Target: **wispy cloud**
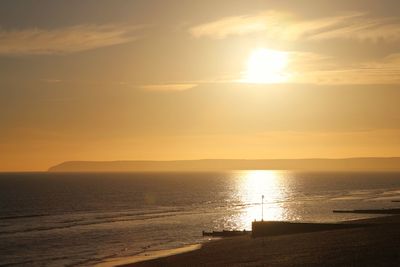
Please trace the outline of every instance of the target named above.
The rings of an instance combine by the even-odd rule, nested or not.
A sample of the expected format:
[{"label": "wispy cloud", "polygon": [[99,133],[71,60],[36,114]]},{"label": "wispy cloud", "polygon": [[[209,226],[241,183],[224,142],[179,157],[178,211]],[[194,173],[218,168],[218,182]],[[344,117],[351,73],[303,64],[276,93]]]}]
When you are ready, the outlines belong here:
[{"label": "wispy cloud", "polygon": [[[400,53],[392,54],[383,58],[372,61],[356,62],[347,64],[337,62],[336,58],[331,56],[311,52],[287,51],[289,58],[289,65],[287,70],[290,80],[286,83],[297,83],[335,85],[352,84],[400,84]],[[231,84],[243,83],[243,79],[238,78],[243,76],[243,73],[237,73],[223,79],[216,79],[192,81],[185,81],[134,86],[143,90],[149,91],[160,92],[183,91],[192,89],[202,85],[211,85],[220,84],[224,85]]]},{"label": "wispy cloud", "polygon": [[104,47],[125,43],[136,39],[138,37],[132,33],[141,27],[109,25],[79,25],[75,26],[50,30],[44,29],[33,28],[21,30],[4,30],[0,29],[0,55],[34,55],[57,54],[63,54],[72,53]]},{"label": "wispy cloud", "polygon": [[182,91],[186,90],[191,89],[197,86],[199,84],[191,83],[168,83],[164,84],[157,84],[147,85],[141,86],[141,89],[152,91]]},{"label": "wispy cloud", "polygon": [[215,21],[203,24],[190,28],[190,32],[193,36],[197,38],[204,37],[208,37],[218,39],[222,39],[228,36],[233,35],[243,35],[251,33],[265,31],[273,25],[277,21],[283,16],[283,14],[270,11],[269,12],[252,15],[237,16],[225,17]]},{"label": "wispy cloud", "polygon": [[41,79],[40,81],[47,83],[59,83],[63,82],[63,80],[57,79],[47,78],[49,79]]},{"label": "wispy cloud", "polygon": [[310,19],[300,18],[288,13],[273,11],[267,11],[265,12],[249,15],[225,17],[218,20],[195,26],[189,29],[190,34],[196,38],[205,37],[217,39],[222,39],[234,35],[242,35],[256,33],[261,33],[268,38],[292,41],[297,40],[316,40],[339,39],[347,39],[376,41],[380,40],[391,41],[400,41],[400,19],[396,18],[373,18],[368,13],[353,12],[345,14],[315,19]]},{"label": "wispy cloud", "polygon": [[293,63],[298,65],[298,70],[293,77],[293,81],[300,82],[322,84],[400,84],[400,54],[398,53],[390,55],[382,59],[373,61],[354,63],[348,65],[335,63],[334,58],[319,56],[314,54],[302,53],[298,53],[294,58],[298,61]]},{"label": "wispy cloud", "polygon": [[[372,61],[367,61],[348,63],[341,63],[334,57],[317,53],[296,51],[286,51],[289,58],[289,64],[287,73],[290,78],[287,83],[297,83],[334,85],[355,84],[400,84],[400,53],[392,54],[381,59],[377,59]],[[137,86],[133,86],[147,91],[161,92],[182,91],[189,90],[204,85],[213,85],[218,84],[225,85],[230,84],[247,83],[240,79],[244,73],[237,73],[223,79],[215,79],[191,81],[180,81],[167,83],[151,84]]]}]

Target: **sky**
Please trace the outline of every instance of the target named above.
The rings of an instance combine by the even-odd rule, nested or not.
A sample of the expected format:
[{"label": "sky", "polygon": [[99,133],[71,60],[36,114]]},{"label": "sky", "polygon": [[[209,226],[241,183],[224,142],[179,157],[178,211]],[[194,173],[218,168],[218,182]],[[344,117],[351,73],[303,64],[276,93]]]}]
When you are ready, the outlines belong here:
[{"label": "sky", "polygon": [[400,2],[388,0],[376,1],[367,0],[305,1],[194,0],[190,1],[164,0],[58,0],[2,0],[0,4],[0,171],[41,171],[61,162],[72,160],[172,160],[218,158],[229,159],[387,157],[400,156]]}]

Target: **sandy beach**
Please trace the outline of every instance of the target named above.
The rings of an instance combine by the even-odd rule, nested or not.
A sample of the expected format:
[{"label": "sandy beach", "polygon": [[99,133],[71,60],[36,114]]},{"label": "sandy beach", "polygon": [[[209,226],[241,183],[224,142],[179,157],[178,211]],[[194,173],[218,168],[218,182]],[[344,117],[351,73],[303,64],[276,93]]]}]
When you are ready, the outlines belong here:
[{"label": "sandy beach", "polygon": [[154,251],[143,252],[131,257],[127,257],[115,258],[109,260],[95,265],[97,267],[102,267],[123,266],[127,264],[129,264],[130,265],[137,262],[149,261],[149,260],[161,258],[179,254],[185,253],[196,250],[201,248],[201,244],[193,244],[195,245],[191,245],[179,248],[173,249]]},{"label": "sandy beach", "polygon": [[248,236],[229,238],[214,241],[204,244],[200,249],[189,252],[136,263],[120,265],[127,267],[169,266],[400,266],[400,215],[353,221],[358,223],[362,222],[370,225],[365,227],[296,234],[259,238],[252,238]]}]

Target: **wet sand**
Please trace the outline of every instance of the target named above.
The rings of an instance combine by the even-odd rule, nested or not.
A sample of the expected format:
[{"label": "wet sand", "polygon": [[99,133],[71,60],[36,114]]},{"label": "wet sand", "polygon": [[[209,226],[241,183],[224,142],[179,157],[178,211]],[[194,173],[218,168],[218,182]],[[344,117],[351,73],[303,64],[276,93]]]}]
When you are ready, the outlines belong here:
[{"label": "wet sand", "polygon": [[252,238],[247,236],[228,238],[210,242],[203,245],[201,249],[176,255],[145,261],[122,265],[137,267],[160,266],[400,266],[400,215],[353,221],[357,223],[368,223],[369,227],[354,228],[295,234],[257,238]]}]

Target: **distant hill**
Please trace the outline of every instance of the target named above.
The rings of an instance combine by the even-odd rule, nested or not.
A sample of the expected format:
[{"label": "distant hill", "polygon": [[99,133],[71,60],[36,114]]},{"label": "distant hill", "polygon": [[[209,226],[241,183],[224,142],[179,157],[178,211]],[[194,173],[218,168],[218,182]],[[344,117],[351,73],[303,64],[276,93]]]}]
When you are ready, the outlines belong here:
[{"label": "distant hill", "polygon": [[253,160],[231,159],[216,159],[194,160],[168,161],[68,161],[49,168],[49,172],[122,172],[177,171],[214,171],[237,170],[292,170],[315,171],[400,171],[400,156],[393,158],[358,158],[336,159],[271,159]]}]

